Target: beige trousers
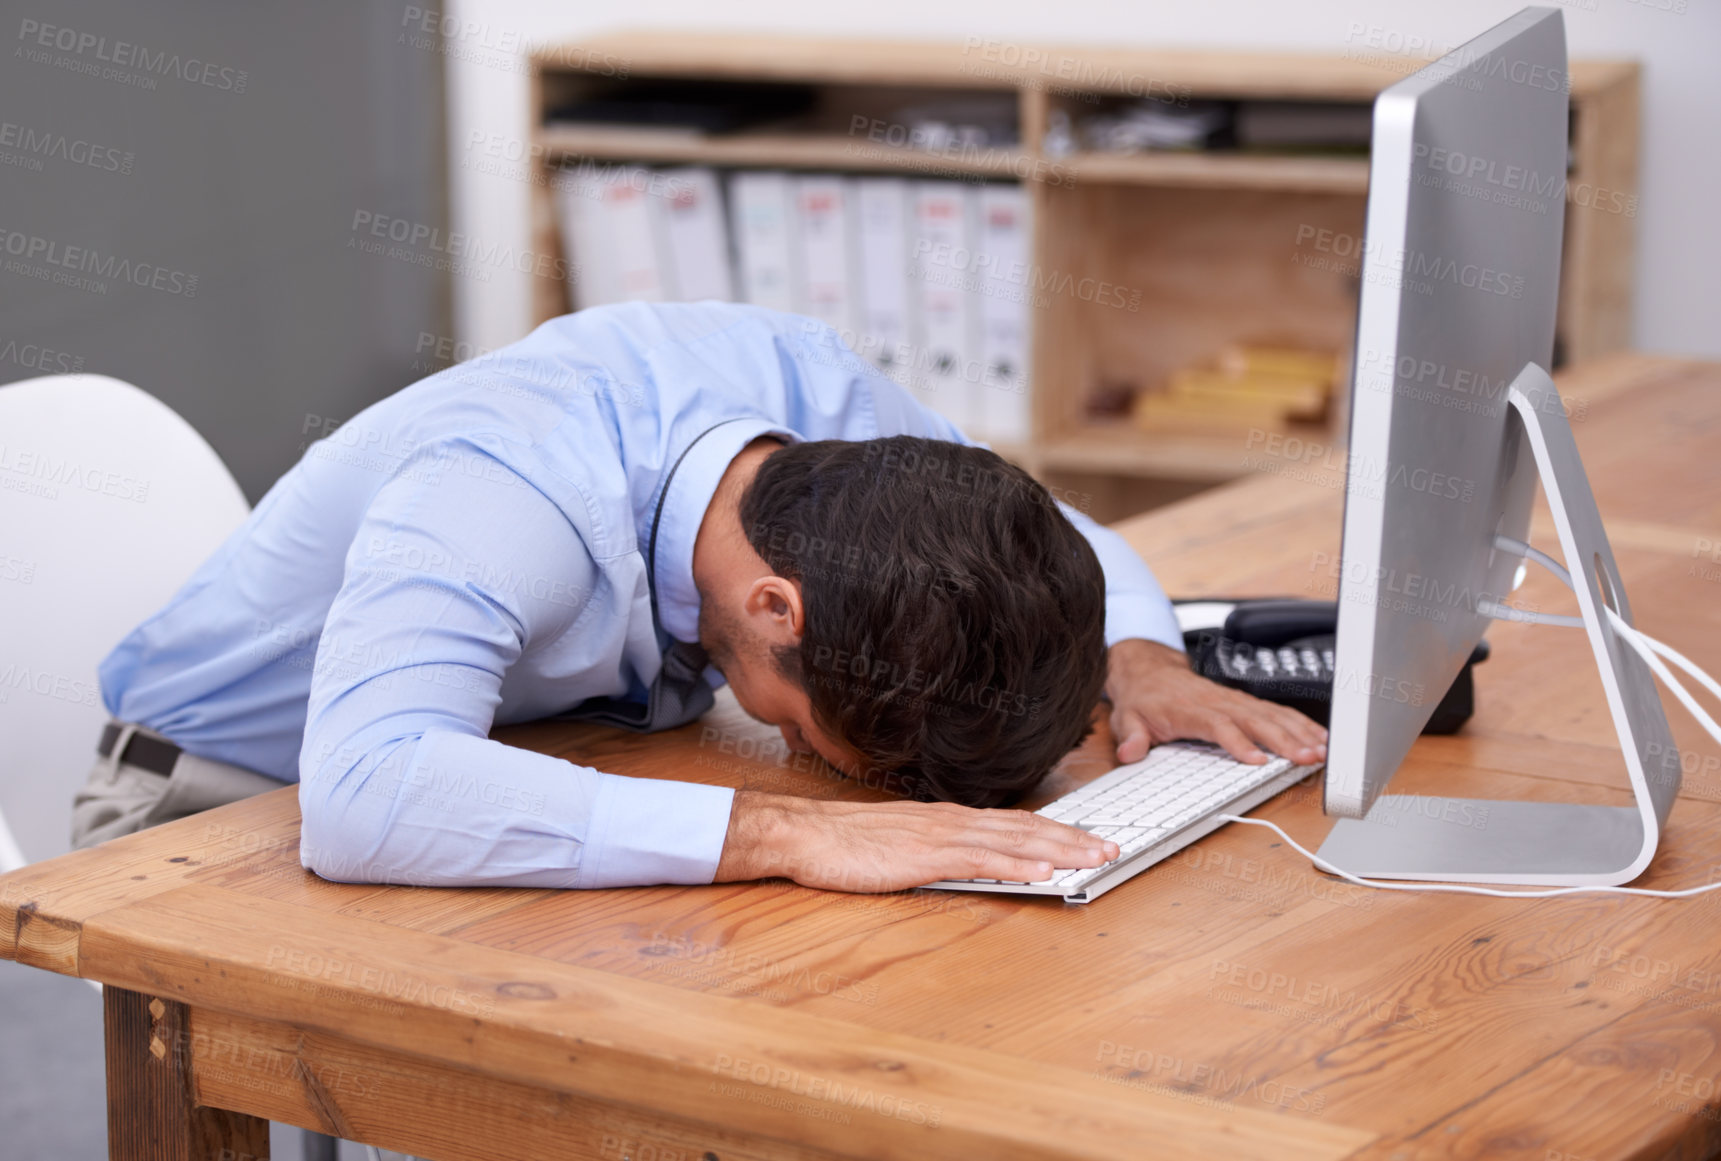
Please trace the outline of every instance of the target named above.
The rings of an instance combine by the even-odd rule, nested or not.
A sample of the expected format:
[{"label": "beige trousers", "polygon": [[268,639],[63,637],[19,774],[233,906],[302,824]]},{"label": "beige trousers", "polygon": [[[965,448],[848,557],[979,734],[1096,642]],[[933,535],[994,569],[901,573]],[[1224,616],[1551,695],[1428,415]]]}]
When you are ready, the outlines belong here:
[{"label": "beige trousers", "polygon": [[157,738],[161,736],[130,723],[120,723],[123,730],[109,757],[98,757],[85,785],[73,799],[72,847],[83,848],[287,785],[289,784],[244,768],[181,752],[170,776],[117,760],[133,731]]}]

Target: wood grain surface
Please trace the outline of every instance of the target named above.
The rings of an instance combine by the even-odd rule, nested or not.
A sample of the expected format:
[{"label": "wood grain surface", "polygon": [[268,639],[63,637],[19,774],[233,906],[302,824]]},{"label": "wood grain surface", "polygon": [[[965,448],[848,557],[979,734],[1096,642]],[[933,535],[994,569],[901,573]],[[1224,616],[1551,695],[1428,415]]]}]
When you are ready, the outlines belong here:
[{"label": "wood grain surface", "polygon": [[[1227,827],[1091,904],[923,891],[876,896],[816,892],[784,882],[577,892],[329,884],[298,868],[296,799],[290,788],[0,877],[0,955],[185,1007],[197,1104],[316,1127],[429,1157],[756,1158],[1482,1157],[1557,1161],[1711,1156],[1721,1143],[1721,895],[1676,902],[1597,896],[1538,901],[1373,893],[1324,876],[1259,829]],[[1720,367],[1629,355],[1568,374],[1561,383],[1639,625],[1713,667],[1721,657]],[[1499,623],[1491,660],[1477,669],[1478,713],[1462,735],[1420,741],[1393,789],[1481,797],[1625,803],[1625,780],[1598,680],[1581,634]],[[1173,594],[1331,596],[1344,480],[1334,464],[1274,468],[1120,526]],[[506,741],[623,773],[835,797],[886,797],[798,760],[726,698],[701,723],[650,738],[548,722],[497,732]],[[1640,885],[1683,888],[1721,876],[1721,758],[1666,698],[1688,771],[1659,855]],[[1312,846],[1326,834],[1316,776],[1257,810]],[[1042,799],[1106,770],[1104,730],[1048,780]],[[1569,612],[1562,593],[1533,575],[1523,602]],[[1544,512],[1535,538],[1554,544]]]}]

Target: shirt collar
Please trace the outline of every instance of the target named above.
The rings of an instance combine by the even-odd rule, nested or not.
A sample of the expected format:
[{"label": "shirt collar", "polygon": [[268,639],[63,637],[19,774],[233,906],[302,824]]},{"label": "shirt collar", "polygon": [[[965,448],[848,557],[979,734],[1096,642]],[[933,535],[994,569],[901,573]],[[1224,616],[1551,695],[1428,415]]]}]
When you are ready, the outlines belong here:
[{"label": "shirt collar", "polygon": [[801,436],[766,419],[749,417],[728,422],[710,429],[689,448],[674,471],[662,500],[662,515],[658,525],[654,576],[660,623],[667,634],[677,640],[697,642],[700,601],[692,573],[695,539],[720,480],[734,458],[753,440],[768,434],[790,443],[800,442]]}]

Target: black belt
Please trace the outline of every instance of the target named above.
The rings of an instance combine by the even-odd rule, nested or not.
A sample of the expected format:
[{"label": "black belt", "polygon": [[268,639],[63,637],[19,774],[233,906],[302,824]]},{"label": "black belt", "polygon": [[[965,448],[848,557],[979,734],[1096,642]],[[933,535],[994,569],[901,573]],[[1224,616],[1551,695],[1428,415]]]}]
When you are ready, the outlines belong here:
[{"label": "black belt", "polygon": [[[170,742],[134,731],[118,761],[165,775],[171,775],[178,757],[182,752],[181,748]],[[122,730],[122,725],[110,721],[104,728],[98,746],[98,754],[104,758],[110,756]]]}]

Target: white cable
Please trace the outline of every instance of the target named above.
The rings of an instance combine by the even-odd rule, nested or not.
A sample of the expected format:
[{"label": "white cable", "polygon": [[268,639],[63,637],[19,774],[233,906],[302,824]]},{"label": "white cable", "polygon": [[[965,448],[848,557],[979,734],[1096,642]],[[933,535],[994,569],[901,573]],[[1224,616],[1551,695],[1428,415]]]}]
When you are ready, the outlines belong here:
[{"label": "white cable", "polygon": [[1498,534],[1495,539],[1496,546],[1514,554],[1528,558],[1540,564],[1557,578],[1569,589],[1574,588],[1571,576],[1567,568],[1550,555],[1524,542]]},{"label": "white cable", "polygon": [[1712,739],[1721,744],[1721,728],[1667,668],[1656,653],[1663,652],[1672,655],[1676,662],[1694,674],[1705,686],[1713,691],[1717,685],[1710,676],[1662,643],[1634,629],[1614,609],[1608,608],[1607,612],[1619,636],[1633,648],[1655,674],[1675,695],[1680,702]]},{"label": "white cable", "polygon": [[1477,612],[1492,619],[1536,625],[1548,624],[1566,627],[1584,627],[1582,617],[1567,615],[1546,613],[1525,609],[1484,598],[1477,602]]},{"label": "white cable", "polygon": [[[1615,886],[1577,886],[1538,890],[1507,890],[1453,884],[1371,880],[1352,874],[1324,860],[1291,838],[1280,826],[1267,820],[1222,814],[1215,816],[1225,822],[1264,827],[1276,832],[1287,844],[1322,869],[1360,886],[1385,890],[1436,892],[1501,897],[1545,898],[1582,893],[1607,893],[1659,898],[1684,898],[1721,890],[1721,881],[1679,891]],[[1721,683],[1674,649],[1630,625],[1620,613],[1604,604],[1604,609],[1617,635],[1633,649],[1713,739],[1721,744],[1721,728],[1661,661],[1665,656],[1717,697],[1721,699]],[[1478,612],[1491,618],[1525,623],[1585,627],[1582,617],[1532,612],[1497,601],[1478,601]],[[1551,556],[1527,544],[1508,537],[1496,536],[1495,546],[1538,562],[1570,589],[1574,588],[1570,572]]]},{"label": "white cable", "polygon": [[[1604,603],[1603,608],[1617,634],[1637,653],[1714,741],[1721,745],[1721,728],[1662,662],[1660,657],[1666,657],[1697,680],[1717,698],[1721,698],[1721,684],[1680,653],[1628,623],[1618,611]],[[1575,593],[1574,583],[1569,571],[1550,555],[1526,543],[1504,536],[1495,536],[1495,546],[1539,563]],[[1493,615],[1482,606],[1487,605],[1495,612],[1510,612],[1506,619],[1584,627],[1582,618],[1533,613],[1495,602],[1479,602],[1479,611]]]},{"label": "white cable", "polygon": [[[1552,624],[1570,627],[1583,627],[1584,623],[1581,617],[1555,614],[1547,614],[1521,609],[1505,603],[1484,599],[1478,602],[1477,611],[1483,615],[1496,619],[1532,624]],[[1566,568],[1549,555],[1525,543],[1503,535],[1495,535],[1494,547],[1512,554],[1532,559],[1554,574],[1569,590],[1573,587],[1570,574]]]},{"label": "white cable", "polygon": [[1578,886],[1539,890],[1517,891],[1439,883],[1393,882],[1366,879],[1352,874],[1327,862],[1298,843],[1276,824],[1268,820],[1221,814],[1214,816],[1226,822],[1264,827],[1275,831],[1289,845],[1319,867],[1360,886],[1386,890],[1443,892],[1500,897],[1544,898],[1581,893],[1606,893],[1668,898],[1687,897],[1721,889],[1721,881],[1697,887],[1671,891],[1617,886]]},{"label": "white cable", "polygon": [[[1634,635],[1655,652],[1672,661],[1705,686],[1711,694],[1721,700],[1721,684],[1695,664],[1669,646],[1630,626],[1625,626]],[[1623,619],[1613,614],[1616,625],[1623,624]]]},{"label": "white cable", "polygon": [[[1603,608],[1618,636],[1637,653],[1656,676],[1664,683],[1711,738],[1721,745],[1721,728],[1662,662],[1660,657],[1666,657],[1699,682],[1715,696],[1721,700],[1721,684],[1682,654],[1629,624],[1618,611],[1604,603]],[[1478,601],[1478,611],[1487,616],[1525,623],[1585,627],[1581,617],[1536,613],[1499,602]],[[1496,547],[1534,561],[1549,571],[1569,589],[1576,591],[1570,572],[1550,555],[1526,543],[1498,534],[1494,542]]]}]

